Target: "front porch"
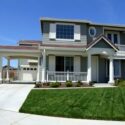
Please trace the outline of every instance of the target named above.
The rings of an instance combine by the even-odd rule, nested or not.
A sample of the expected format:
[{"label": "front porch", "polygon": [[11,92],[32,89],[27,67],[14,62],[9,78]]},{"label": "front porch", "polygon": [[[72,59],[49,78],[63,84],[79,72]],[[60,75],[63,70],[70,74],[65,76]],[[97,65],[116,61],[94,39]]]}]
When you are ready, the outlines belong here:
[{"label": "front porch", "polygon": [[[1,81],[14,83],[19,83],[17,82],[24,83],[38,83],[43,82],[41,83],[48,82],[56,82],[54,81],[64,82],[68,80],[75,82],[79,81],[87,83],[93,82],[98,83],[109,83],[114,83],[114,72],[113,59],[106,55],[94,53],[93,54],[88,53],[68,52],[62,53],[56,52],[51,50],[51,55],[49,50],[43,50],[42,53],[42,55],[39,54],[33,55],[25,53],[26,54],[22,56],[18,55],[14,55],[13,53],[9,53],[8,57],[6,54],[7,61],[7,65],[10,66],[10,60],[13,59],[35,59],[37,63],[35,70],[36,71],[32,71],[33,73],[31,76],[31,70],[28,69],[27,73],[22,70],[26,70],[26,68],[25,67],[21,69],[20,70],[20,64],[18,64],[19,66],[18,66],[16,78],[12,80],[10,78],[10,74],[9,67],[6,72],[6,77],[4,80],[2,77],[2,55],[0,59],[1,69],[1,76],[0,74]],[[109,72],[108,76],[106,76],[106,60],[109,60]],[[22,76],[23,76],[28,80],[24,80]]]}]

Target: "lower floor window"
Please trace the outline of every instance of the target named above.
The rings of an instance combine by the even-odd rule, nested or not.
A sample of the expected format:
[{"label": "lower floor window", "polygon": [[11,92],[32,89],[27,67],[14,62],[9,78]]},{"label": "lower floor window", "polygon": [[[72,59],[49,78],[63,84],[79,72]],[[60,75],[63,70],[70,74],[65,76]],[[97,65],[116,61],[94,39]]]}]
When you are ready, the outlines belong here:
[{"label": "lower floor window", "polygon": [[68,71],[73,72],[74,68],[73,70],[73,57],[67,57],[57,56],[56,59],[56,71]]},{"label": "lower floor window", "polygon": [[[114,67],[114,76],[117,77],[121,77],[121,60],[115,60],[113,61]],[[109,64],[109,60],[106,60],[106,75],[108,78],[109,74],[109,67],[110,69]]]}]

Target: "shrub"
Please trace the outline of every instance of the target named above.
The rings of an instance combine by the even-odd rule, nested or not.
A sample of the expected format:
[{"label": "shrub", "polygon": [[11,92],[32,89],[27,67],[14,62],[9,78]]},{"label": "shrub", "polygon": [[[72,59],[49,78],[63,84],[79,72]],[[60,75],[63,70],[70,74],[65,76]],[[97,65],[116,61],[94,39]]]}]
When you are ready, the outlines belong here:
[{"label": "shrub", "polygon": [[50,83],[48,82],[42,84],[45,86],[50,86]]},{"label": "shrub", "polygon": [[83,86],[83,84],[80,80],[76,83],[76,87],[81,87],[82,84]]},{"label": "shrub", "polygon": [[120,81],[121,80],[117,79],[115,80],[115,84],[113,85],[117,86],[118,86],[118,85]]},{"label": "shrub", "polygon": [[36,83],[35,86],[35,88],[39,88],[43,87],[43,84],[41,83]]},{"label": "shrub", "polygon": [[81,87],[81,85],[78,81],[76,84],[76,87]]},{"label": "shrub", "polygon": [[55,88],[60,86],[61,84],[58,82],[54,82],[50,84],[50,86]]},{"label": "shrub", "polygon": [[96,83],[96,81],[93,81],[89,82],[89,85],[92,86]]},{"label": "shrub", "polygon": [[124,87],[125,87],[125,80],[121,79],[116,79],[115,82],[115,86]]},{"label": "shrub", "polygon": [[72,81],[68,80],[69,81],[66,81],[65,85],[66,83],[66,87],[72,87],[73,86]]},{"label": "shrub", "polygon": [[48,86],[50,86],[50,83],[48,82],[45,84]]}]

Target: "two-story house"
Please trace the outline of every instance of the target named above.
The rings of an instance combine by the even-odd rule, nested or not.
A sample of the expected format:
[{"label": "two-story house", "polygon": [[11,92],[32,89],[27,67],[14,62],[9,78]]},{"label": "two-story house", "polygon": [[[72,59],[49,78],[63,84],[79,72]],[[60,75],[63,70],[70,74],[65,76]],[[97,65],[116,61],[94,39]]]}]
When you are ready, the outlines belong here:
[{"label": "two-story house", "polygon": [[[10,59],[18,59],[19,70],[18,71],[18,81],[34,81],[41,82],[56,81],[65,82],[66,80],[77,81],[79,80],[88,83],[92,81],[96,81],[98,83],[114,83],[114,78],[125,78],[125,26],[117,25],[97,24],[89,21],[83,20],[73,20],[61,19],[45,18],[41,18],[40,22],[41,28],[42,37],[42,41],[28,41],[26,40],[20,41],[18,46],[0,46],[0,66],[1,68],[2,62],[2,57],[6,57],[8,61],[8,65],[10,65]],[[9,69],[7,75],[6,81],[9,81]],[[0,79],[2,82],[2,73],[0,68]]]}]

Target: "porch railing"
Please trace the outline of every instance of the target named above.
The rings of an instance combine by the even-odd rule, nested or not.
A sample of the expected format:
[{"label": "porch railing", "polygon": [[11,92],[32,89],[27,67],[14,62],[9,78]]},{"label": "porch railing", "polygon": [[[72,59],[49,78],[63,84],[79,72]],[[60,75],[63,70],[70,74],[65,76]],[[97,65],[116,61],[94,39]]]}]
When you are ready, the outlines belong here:
[{"label": "porch railing", "polygon": [[76,81],[80,80],[81,81],[86,81],[87,79],[87,72],[61,72],[47,71],[47,81],[62,81],[62,82],[67,80]]}]

